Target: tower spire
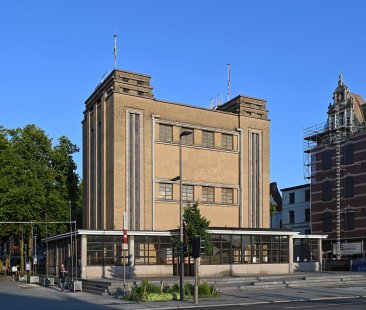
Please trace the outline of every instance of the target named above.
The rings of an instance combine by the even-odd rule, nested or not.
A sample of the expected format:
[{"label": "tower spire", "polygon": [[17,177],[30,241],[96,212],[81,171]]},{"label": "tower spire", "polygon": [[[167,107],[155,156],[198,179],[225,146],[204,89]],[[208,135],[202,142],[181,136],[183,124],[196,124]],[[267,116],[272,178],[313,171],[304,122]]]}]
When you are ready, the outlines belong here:
[{"label": "tower spire", "polygon": [[339,86],[343,85],[342,73],[340,73],[339,76],[338,84]]}]

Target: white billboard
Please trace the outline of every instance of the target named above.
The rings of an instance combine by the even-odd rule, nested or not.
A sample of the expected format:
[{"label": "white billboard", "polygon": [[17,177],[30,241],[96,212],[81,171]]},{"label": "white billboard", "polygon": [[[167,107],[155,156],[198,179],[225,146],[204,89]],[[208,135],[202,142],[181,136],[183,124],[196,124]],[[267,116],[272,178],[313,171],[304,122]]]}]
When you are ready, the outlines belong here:
[{"label": "white billboard", "polygon": [[[347,243],[340,243],[340,255],[345,255],[362,254],[362,242],[351,242]],[[333,254],[336,255],[337,253],[337,245],[335,242],[333,245]]]}]

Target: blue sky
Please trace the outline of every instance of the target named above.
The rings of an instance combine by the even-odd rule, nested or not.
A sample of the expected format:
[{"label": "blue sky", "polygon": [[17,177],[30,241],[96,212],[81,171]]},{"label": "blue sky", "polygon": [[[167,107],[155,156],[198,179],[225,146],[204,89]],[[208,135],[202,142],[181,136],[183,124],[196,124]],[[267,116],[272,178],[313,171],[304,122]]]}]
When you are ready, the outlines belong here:
[{"label": "blue sky", "polygon": [[[366,96],[366,45],[365,1],[312,0],[302,1],[258,1],[234,0],[218,1],[194,0],[84,1],[24,1],[3,1],[1,5],[2,16],[0,20],[0,81],[1,103],[0,124],[8,128],[22,127],[33,122],[55,140],[62,135],[66,135],[81,148],[81,124],[85,101],[106,71],[113,69],[113,35],[116,30],[118,37],[118,50],[117,67],[123,69],[151,75],[154,95],[160,99],[205,107],[209,107],[210,99],[221,93],[226,99],[227,63],[231,64],[231,97],[241,94],[266,99],[271,121],[271,181],[276,181],[281,188],[303,184],[303,128],[325,122],[327,110],[340,73],[352,92]],[[75,158],[81,176],[81,152]]]}]

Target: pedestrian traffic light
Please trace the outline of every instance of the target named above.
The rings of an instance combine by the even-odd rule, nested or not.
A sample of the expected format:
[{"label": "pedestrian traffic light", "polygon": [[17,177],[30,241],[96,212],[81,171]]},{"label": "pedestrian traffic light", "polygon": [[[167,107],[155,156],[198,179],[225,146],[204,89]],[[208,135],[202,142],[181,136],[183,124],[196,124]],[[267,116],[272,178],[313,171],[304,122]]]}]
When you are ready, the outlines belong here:
[{"label": "pedestrian traffic light", "polygon": [[127,235],[127,231],[125,228],[123,231],[123,242],[125,245],[128,241]]}]

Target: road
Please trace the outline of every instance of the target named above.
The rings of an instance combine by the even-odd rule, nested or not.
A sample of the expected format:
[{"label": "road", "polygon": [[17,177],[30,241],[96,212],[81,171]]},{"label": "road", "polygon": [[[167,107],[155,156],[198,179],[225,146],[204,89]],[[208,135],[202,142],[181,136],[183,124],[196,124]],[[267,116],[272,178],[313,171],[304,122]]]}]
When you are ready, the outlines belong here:
[{"label": "road", "polygon": [[[287,288],[275,289],[262,289],[227,292],[223,292],[219,298],[201,299],[199,305],[200,309],[228,309],[232,310],[273,309],[304,309],[329,310],[329,308],[337,310],[349,310],[366,309],[366,287],[354,287],[330,288],[311,287],[292,289]],[[163,309],[190,309],[194,308],[191,299],[184,302],[177,301],[165,302],[134,303],[120,300],[111,296],[99,296],[80,292],[74,293],[66,292],[62,292],[57,288],[45,288],[38,285],[12,282],[10,277],[6,277],[0,276],[0,309],[19,310],[35,309],[38,310],[85,310],[90,309],[101,310],[124,309],[122,310]]]}]

